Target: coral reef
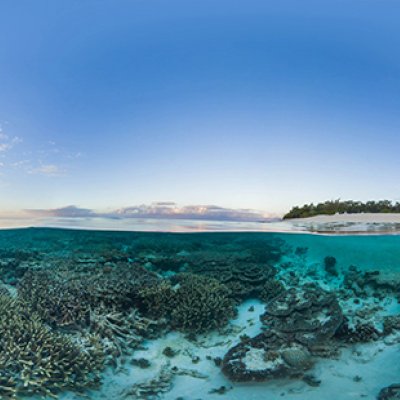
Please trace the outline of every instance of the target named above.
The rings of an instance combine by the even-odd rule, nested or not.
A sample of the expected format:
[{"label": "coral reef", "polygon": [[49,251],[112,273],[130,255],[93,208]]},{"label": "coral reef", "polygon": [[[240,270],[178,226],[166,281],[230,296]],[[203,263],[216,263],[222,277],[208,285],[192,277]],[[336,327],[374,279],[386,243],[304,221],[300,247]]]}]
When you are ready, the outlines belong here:
[{"label": "coral reef", "polygon": [[303,372],[311,368],[313,364],[313,360],[307,349],[300,345],[287,343],[275,333],[271,332],[267,334],[261,334],[253,338],[243,342],[231,348],[225,356],[222,362],[222,371],[230,380],[243,382],[250,381],[262,381],[267,379],[287,377],[296,377],[301,376]]},{"label": "coral reef", "polygon": [[111,363],[115,363],[117,357],[130,353],[131,350],[136,348],[146,338],[156,337],[161,329],[162,321],[156,321],[145,318],[141,316],[137,309],[133,309],[130,313],[126,314],[115,311],[101,312],[95,310],[90,313],[90,332],[97,335],[101,338],[105,352],[109,356],[107,361]]},{"label": "coral reef", "polygon": [[222,368],[223,373],[234,381],[258,381],[280,377],[296,377],[300,376],[313,365],[312,356],[322,356],[321,347],[329,342],[342,322],[343,317],[341,309],[334,295],[314,286],[303,286],[303,287],[286,290],[268,303],[264,314],[259,317],[264,325],[265,332],[251,339],[245,339],[239,344],[230,349],[223,359]]},{"label": "coral reef", "polygon": [[394,384],[382,389],[379,393],[377,399],[378,400],[399,400],[400,398],[400,384]]},{"label": "coral reef", "polygon": [[153,317],[166,317],[170,322],[172,328],[182,331],[195,334],[212,330],[224,326],[235,314],[235,303],[231,297],[231,292],[225,285],[221,284],[218,280],[202,276],[186,273],[174,275],[170,280],[162,281],[153,286],[143,289],[139,292],[144,313]]},{"label": "coral reef", "polygon": [[185,332],[198,333],[209,331],[224,326],[235,314],[234,302],[230,296],[230,292],[228,288],[214,279],[188,274],[180,274],[175,277],[177,285],[174,289],[174,295],[170,315],[172,327]]},{"label": "coral reef", "polygon": [[259,297],[266,283],[274,277],[276,273],[276,269],[268,264],[260,264],[247,261],[239,258],[232,257],[220,260],[210,259],[200,259],[196,264],[192,264],[191,269],[192,272],[214,278],[218,280],[229,288],[232,292],[233,296],[239,300],[246,299],[252,297]]},{"label": "coral reef", "polygon": [[364,343],[378,340],[381,334],[376,328],[372,322],[357,322],[354,326],[350,326],[346,317],[343,322],[335,334],[335,338],[343,341],[347,343]]},{"label": "coral reef", "polygon": [[148,283],[159,280],[155,274],[149,272],[142,267],[125,265],[121,268],[101,269],[90,270],[85,267],[68,270],[59,269],[52,271],[46,269],[27,272],[18,287],[19,300],[29,309],[38,314],[42,320],[54,328],[70,332],[87,333],[96,334],[101,341],[107,363],[117,364],[119,358],[124,354],[128,354],[146,338],[154,337],[159,332],[163,331],[163,321],[155,321],[143,317],[134,306],[139,288],[145,288]]},{"label": "coral reef", "polygon": [[271,279],[265,283],[259,295],[260,300],[261,300],[266,303],[274,299],[278,296],[285,291],[285,288],[281,281],[275,279]]},{"label": "coral reef", "polygon": [[339,275],[337,270],[336,267],[337,261],[335,257],[331,256],[326,256],[324,259],[324,263],[325,271],[329,274],[333,276],[337,276]]},{"label": "coral reef", "polygon": [[396,315],[394,316],[388,316],[384,317],[383,324],[383,333],[384,335],[388,335],[394,332],[395,331],[400,331],[400,315]]},{"label": "coral reef", "polygon": [[52,395],[63,389],[77,390],[100,383],[99,373],[103,366],[103,353],[98,341],[92,340],[84,348],[74,343],[67,337],[53,332],[41,322],[40,317],[25,308],[17,301],[0,295],[0,397],[11,397],[26,394],[33,394]]},{"label": "coral reef", "polygon": [[156,283],[159,279],[156,274],[137,264],[129,264],[124,263],[120,264],[116,264],[112,267],[107,269],[103,268],[102,270],[88,276],[84,282],[85,288],[88,295],[90,304],[94,306],[101,306],[110,309],[114,309],[120,311],[126,310],[135,305],[138,295],[138,291],[145,287]]},{"label": "coral reef", "polygon": [[395,271],[389,271],[385,272],[376,270],[374,271],[362,271],[354,266],[350,266],[348,270],[345,274],[343,282],[346,289],[350,290],[352,292],[357,296],[361,298],[366,298],[369,296],[373,296],[383,300],[385,297],[394,295],[400,298],[400,275]]},{"label": "coral reef", "polygon": [[342,312],[334,294],[326,292],[318,287],[310,286],[304,286],[299,288],[294,288],[287,290],[270,302],[265,312],[261,317],[261,319],[266,329],[278,332],[281,336],[286,337],[287,341],[300,343],[307,347],[323,343],[331,339],[342,322],[343,318]]},{"label": "coral reef", "polygon": [[22,277],[29,268],[37,259],[39,255],[35,252],[31,252],[18,249],[6,248],[8,249],[0,249],[0,282],[2,281],[6,284],[12,285],[16,285],[17,283]]},{"label": "coral reef", "polygon": [[0,284],[0,296],[9,296],[10,294],[10,293],[6,286]]},{"label": "coral reef", "polygon": [[167,316],[173,307],[174,301],[175,292],[169,280],[164,279],[152,285],[139,289],[138,294],[138,302],[140,310],[142,310],[145,315],[154,318],[162,318]]},{"label": "coral reef", "polygon": [[103,269],[91,271],[69,270],[65,271],[60,269],[54,271],[46,270],[28,271],[18,285],[18,293],[21,298],[48,323],[56,327],[73,328],[85,327],[90,325],[90,310],[101,309],[106,312],[111,311],[124,312],[130,310],[135,304],[139,290],[159,279],[155,274],[140,266],[123,264],[110,269]]},{"label": "coral reef", "polygon": [[89,312],[90,308],[86,293],[81,287],[80,281],[74,280],[68,281],[61,275],[53,272],[42,270],[27,272],[18,285],[18,297],[34,311],[37,312],[44,321],[53,326],[68,328],[76,328],[79,326],[87,326],[89,323]]}]

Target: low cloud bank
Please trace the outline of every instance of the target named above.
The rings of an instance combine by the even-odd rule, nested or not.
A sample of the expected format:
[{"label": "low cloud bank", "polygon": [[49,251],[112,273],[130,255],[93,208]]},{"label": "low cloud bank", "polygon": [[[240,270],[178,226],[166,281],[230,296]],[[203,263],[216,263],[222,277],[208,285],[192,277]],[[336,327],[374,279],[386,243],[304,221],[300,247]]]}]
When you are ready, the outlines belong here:
[{"label": "low cloud bank", "polygon": [[202,220],[225,221],[260,222],[271,221],[277,219],[254,210],[246,209],[233,209],[221,207],[213,205],[197,205],[179,206],[175,203],[171,202],[159,202],[148,205],[143,205],[126,207],[114,210],[110,212],[100,212],[92,209],[82,208],[72,205],[60,208],[50,209],[33,209],[25,210],[31,217],[49,217],[72,218],[92,218],[96,217],[117,219],[134,218],[174,219],[189,219]]}]

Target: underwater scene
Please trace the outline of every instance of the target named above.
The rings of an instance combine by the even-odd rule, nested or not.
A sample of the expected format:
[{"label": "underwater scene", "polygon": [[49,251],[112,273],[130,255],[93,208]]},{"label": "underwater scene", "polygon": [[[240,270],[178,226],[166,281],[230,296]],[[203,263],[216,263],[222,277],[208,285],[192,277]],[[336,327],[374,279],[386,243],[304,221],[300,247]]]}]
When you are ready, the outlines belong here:
[{"label": "underwater scene", "polygon": [[355,235],[333,236],[292,233],[239,232],[188,233],[127,232],[39,228],[0,230],[0,399],[166,399],[171,400],[242,399],[376,399],[400,399],[400,235],[359,236]]}]

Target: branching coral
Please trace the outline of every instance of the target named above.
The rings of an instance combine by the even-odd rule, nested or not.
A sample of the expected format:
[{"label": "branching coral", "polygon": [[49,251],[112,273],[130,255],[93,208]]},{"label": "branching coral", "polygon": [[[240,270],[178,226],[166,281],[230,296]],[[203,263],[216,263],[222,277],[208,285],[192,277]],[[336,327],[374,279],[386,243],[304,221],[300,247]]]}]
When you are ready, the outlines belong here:
[{"label": "branching coral", "polygon": [[284,292],[285,288],[283,284],[278,280],[274,279],[271,279],[265,283],[259,295],[260,299],[265,303],[269,302],[274,299],[282,293]]},{"label": "branching coral", "polygon": [[74,280],[68,281],[65,277],[54,272],[42,271],[30,271],[25,274],[18,287],[18,295],[32,310],[38,313],[43,320],[53,326],[70,328],[80,326],[87,326],[89,322],[89,313],[90,307],[86,292],[81,286],[79,281]]},{"label": "branching coral", "polygon": [[114,268],[108,269],[103,269],[86,277],[83,284],[88,295],[91,306],[100,306],[109,309],[114,309],[120,311],[126,310],[135,305],[138,295],[139,290],[155,283],[159,280],[158,276],[154,273],[149,271],[140,265],[122,263],[124,264],[116,264]]},{"label": "branching coral", "polygon": [[190,268],[195,273],[211,277],[218,280],[229,288],[237,299],[244,299],[252,297],[258,297],[263,289],[264,285],[276,275],[276,269],[267,264],[257,264],[241,259],[228,259],[221,261],[204,260],[203,263],[199,261]]},{"label": "branching coral", "polygon": [[0,284],[0,296],[9,296],[10,294],[7,288],[4,286]]},{"label": "branching coral", "polygon": [[224,326],[235,314],[234,302],[231,296],[231,292],[226,286],[211,278],[184,273],[176,275],[172,278],[172,283],[166,280],[140,291],[142,306],[145,311],[146,315],[168,318],[173,328],[186,332],[193,333],[198,333],[212,330]]},{"label": "branching coral", "polygon": [[173,308],[171,312],[171,321],[173,326],[178,329],[187,332],[198,333],[208,331],[224,326],[235,314],[234,302],[230,296],[230,292],[228,288],[214,279],[188,274],[182,274],[177,276],[178,283],[173,300]]},{"label": "branching coral", "polygon": [[99,383],[99,373],[103,366],[103,354],[100,347],[92,343],[91,347],[82,348],[64,336],[53,332],[41,322],[40,318],[36,313],[32,313],[15,300],[0,295],[0,397],[12,397],[24,394],[34,394],[51,395],[63,389],[78,390]]},{"label": "branching coral", "polygon": [[139,306],[142,311],[147,315],[153,318],[162,318],[167,316],[170,312],[173,306],[174,302],[175,291],[173,289],[171,283],[167,280],[163,280],[156,283],[156,284],[141,288],[138,293],[139,302]]},{"label": "branching coral", "polygon": [[122,312],[129,311],[137,300],[137,292],[151,282],[156,282],[159,278],[154,274],[139,266],[129,266],[125,265],[110,270],[80,271],[55,271],[41,270],[28,272],[21,281],[18,287],[18,292],[21,299],[42,317],[42,319],[53,326],[70,328],[87,327],[90,323],[90,310],[100,309],[106,312]]},{"label": "branching coral", "polygon": [[161,321],[155,321],[142,317],[135,308],[128,314],[124,314],[119,312],[113,311],[106,312],[92,311],[90,317],[90,331],[100,337],[103,341],[106,351],[111,357],[112,361],[115,361],[115,358],[124,354],[135,348],[146,338],[154,337],[159,330]]}]

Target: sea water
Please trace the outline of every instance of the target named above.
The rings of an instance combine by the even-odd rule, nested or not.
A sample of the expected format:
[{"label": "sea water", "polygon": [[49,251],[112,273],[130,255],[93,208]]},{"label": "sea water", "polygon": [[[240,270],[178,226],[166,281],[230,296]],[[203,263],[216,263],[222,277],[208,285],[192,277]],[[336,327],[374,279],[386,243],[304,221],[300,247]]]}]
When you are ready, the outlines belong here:
[{"label": "sea water", "polygon": [[[305,234],[241,232],[193,233],[126,232],[62,229],[32,228],[0,231],[0,283],[7,296],[22,302],[22,309],[35,316],[48,332],[60,340],[68,340],[84,352],[89,350],[81,344],[91,335],[97,335],[106,357],[104,364],[98,371],[100,380],[86,388],[78,382],[83,377],[69,379],[68,385],[58,385],[41,378],[34,361],[30,367],[30,381],[22,376],[24,365],[18,362],[18,354],[5,355],[8,350],[0,324],[0,360],[4,361],[0,371],[0,399],[14,393],[17,397],[44,398],[49,394],[64,399],[235,399],[353,399],[357,398],[376,399],[383,388],[400,382],[399,325],[384,333],[388,318],[400,315],[400,235],[352,236],[329,236]],[[270,344],[264,341],[260,351],[251,350],[242,360],[253,377],[262,369],[263,378],[242,380],[228,375],[224,367],[229,350],[274,328],[265,324],[264,312],[277,306],[277,297],[285,308],[285,292],[290,290],[300,292],[320,290],[340,306],[342,322],[323,341],[324,354],[316,353],[302,342],[280,331],[287,343],[279,346],[299,349],[312,360],[312,365],[275,376],[266,357],[271,357],[266,348]],[[187,291],[178,291],[186,284],[183,276],[204,286],[203,300],[206,304],[215,293],[207,292],[209,287],[223,287],[221,301],[228,301],[225,316],[219,311],[220,304],[210,303],[210,321],[194,321],[205,316],[200,311],[183,309],[182,313],[189,312],[194,324],[192,330],[173,309],[160,316],[150,307],[160,306],[155,297],[143,306],[142,289],[162,283],[176,296],[188,296]],[[115,342],[121,347],[136,327],[125,324],[124,318],[131,318],[132,310],[145,320],[164,321],[134,333],[139,337],[133,346],[116,352]],[[104,332],[97,330],[93,315],[118,315],[117,330]],[[69,312],[73,317],[74,307],[88,303],[87,319],[65,323],[62,313]],[[281,288],[272,298],[265,297],[264,285],[271,280],[278,281]],[[140,280],[141,289],[128,281],[148,270],[150,279]],[[39,287],[40,302],[26,291],[34,280]],[[104,303],[97,293],[96,304],[91,303],[90,288],[104,294]],[[62,291],[71,289],[74,299],[52,289],[54,283]],[[346,320],[352,333],[338,334]],[[300,301],[293,317],[304,312],[304,303]],[[374,330],[375,334],[353,332],[364,327]],[[114,283],[122,288],[120,293],[112,293]],[[125,331],[117,339],[110,337],[121,329]],[[63,381],[63,377],[59,375],[51,379]],[[330,317],[329,311],[318,322]],[[11,375],[15,384],[6,381]],[[191,304],[199,308],[196,298]],[[57,309],[51,296],[57,298]],[[86,282],[96,282],[96,288]],[[110,296],[117,299],[109,304]],[[275,355],[283,349],[274,349]]]}]

